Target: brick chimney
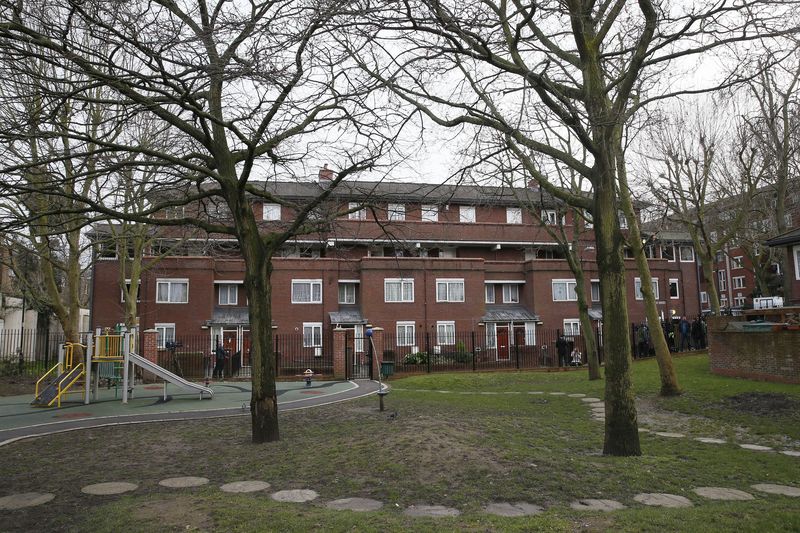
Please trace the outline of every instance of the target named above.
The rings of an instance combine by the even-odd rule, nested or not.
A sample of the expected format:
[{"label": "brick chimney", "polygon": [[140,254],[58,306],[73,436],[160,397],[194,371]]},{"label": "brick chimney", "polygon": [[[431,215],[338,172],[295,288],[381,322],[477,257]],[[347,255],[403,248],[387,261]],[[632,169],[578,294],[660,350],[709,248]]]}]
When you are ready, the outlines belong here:
[{"label": "brick chimney", "polygon": [[527,184],[529,189],[534,190],[539,190],[539,185],[537,181],[535,179],[531,178],[532,179],[529,179]]},{"label": "brick chimney", "polygon": [[319,170],[318,180],[319,184],[322,188],[327,188],[329,187],[334,175],[333,170],[329,169],[327,163]]}]

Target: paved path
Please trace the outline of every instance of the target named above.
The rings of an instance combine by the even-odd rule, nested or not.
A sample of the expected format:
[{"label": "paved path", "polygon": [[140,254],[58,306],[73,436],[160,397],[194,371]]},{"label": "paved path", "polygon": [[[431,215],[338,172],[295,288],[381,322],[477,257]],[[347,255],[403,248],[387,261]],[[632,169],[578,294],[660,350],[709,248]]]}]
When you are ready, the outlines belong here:
[{"label": "paved path", "polygon": [[[166,402],[163,398],[163,387],[159,385],[136,385],[134,396],[127,405],[114,398],[114,390],[101,390],[99,401],[86,405],[77,401],[62,403],[62,408],[38,408],[30,406],[31,395],[7,397],[0,398],[0,446],[20,439],[88,428],[139,423],[199,419],[248,415],[251,390],[249,382],[219,382],[211,385],[215,392],[213,399],[200,400],[196,394],[182,394],[169,395]],[[378,389],[377,381],[357,381],[313,382],[311,388],[300,382],[277,382],[279,411],[285,412],[344,401],[376,393]]]}]

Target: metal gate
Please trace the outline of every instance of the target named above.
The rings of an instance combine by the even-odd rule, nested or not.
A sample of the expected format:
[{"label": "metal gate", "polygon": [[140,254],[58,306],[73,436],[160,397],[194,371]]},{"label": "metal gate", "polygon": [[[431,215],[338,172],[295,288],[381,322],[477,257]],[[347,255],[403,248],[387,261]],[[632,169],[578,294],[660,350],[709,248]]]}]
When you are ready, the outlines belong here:
[{"label": "metal gate", "polygon": [[369,339],[360,335],[357,336],[354,331],[346,331],[345,349],[347,373],[347,379],[372,379],[371,364],[372,354]]}]

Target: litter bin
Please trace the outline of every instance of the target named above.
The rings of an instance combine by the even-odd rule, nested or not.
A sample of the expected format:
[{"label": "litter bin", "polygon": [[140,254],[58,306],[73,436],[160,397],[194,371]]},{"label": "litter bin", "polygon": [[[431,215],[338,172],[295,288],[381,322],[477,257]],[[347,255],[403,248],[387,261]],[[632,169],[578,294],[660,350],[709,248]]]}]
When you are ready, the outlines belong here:
[{"label": "litter bin", "polygon": [[386,377],[393,375],[394,369],[394,362],[392,361],[385,361],[381,363],[381,374],[384,376],[388,376]]}]

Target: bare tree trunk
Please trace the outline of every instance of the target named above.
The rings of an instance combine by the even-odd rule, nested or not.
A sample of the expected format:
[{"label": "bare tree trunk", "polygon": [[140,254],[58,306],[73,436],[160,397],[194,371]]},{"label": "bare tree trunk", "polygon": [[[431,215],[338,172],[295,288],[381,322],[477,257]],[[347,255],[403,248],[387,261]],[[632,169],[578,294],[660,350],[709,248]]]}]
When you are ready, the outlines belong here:
[{"label": "bare tree trunk", "polygon": [[579,315],[585,346],[589,371],[589,380],[596,380],[601,378],[597,345],[590,317],[589,318],[585,286],[585,275],[576,251],[574,245],[573,248],[566,251],[566,257],[569,265],[576,279],[576,292]]}]

